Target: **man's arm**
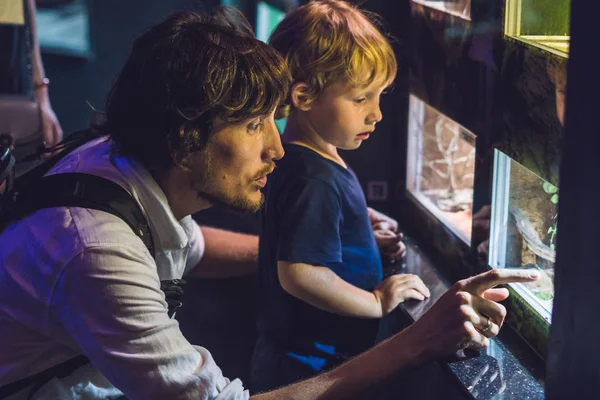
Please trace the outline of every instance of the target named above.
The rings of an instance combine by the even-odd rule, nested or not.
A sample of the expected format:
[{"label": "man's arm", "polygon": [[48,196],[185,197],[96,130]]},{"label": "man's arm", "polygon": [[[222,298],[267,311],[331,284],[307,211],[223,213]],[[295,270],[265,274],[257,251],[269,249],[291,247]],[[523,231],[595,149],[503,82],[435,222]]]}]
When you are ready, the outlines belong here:
[{"label": "man's arm", "polygon": [[238,395],[224,398],[243,398],[243,389],[239,383],[230,382],[225,378],[207,349],[192,346],[182,334],[176,321],[169,318],[156,267],[147,250],[129,238],[134,234],[117,231],[118,242],[89,247],[74,258],[62,271],[60,278],[54,287],[49,313],[52,323],[60,327],[55,334],[61,339],[68,336],[91,361],[93,365],[130,399],[135,400],[169,399],[186,400],[216,397],[217,393],[233,391]]},{"label": "man's arm", "polygon": [[311,379],[304,381],[267,393],[252,396],[250,400],[269,400],[273,399],[284,400],[290,399],[299,400],[307,400],[363,398],[360,394],[378,382],[382,382],[396,373],[419,366],[427,361],[427,356],[422,353],[413,331],[409,328],[335,369]]},{"label": "man's arm", "polygon": [[210,227],[202,226],[201,230],[204,237],[205,246],[204,253],[201,260],[190,272],[188,276],[200,278],[228,278],[245,276],[255,274],[258,269],[258,236],[239,233],[224,230]]},{"label": "man's arm", "polygon": [[358,398],[373,386],[402,371],[465,348],[481,349],[489,344],[489,338],[496,336],[503,323],[506,311],[502,305],[495,303],[508,297],[508,291],[504,289],[490,289],[499,284],[534,281],[540,276],[536,270],[493,270],[486,273],[460,281],[450,288],[430,310],[411,326],[393,337],[335,369],[314,378],[273,391],[250,397],[256,400],[286,399],[303,400],[317,400]]}]

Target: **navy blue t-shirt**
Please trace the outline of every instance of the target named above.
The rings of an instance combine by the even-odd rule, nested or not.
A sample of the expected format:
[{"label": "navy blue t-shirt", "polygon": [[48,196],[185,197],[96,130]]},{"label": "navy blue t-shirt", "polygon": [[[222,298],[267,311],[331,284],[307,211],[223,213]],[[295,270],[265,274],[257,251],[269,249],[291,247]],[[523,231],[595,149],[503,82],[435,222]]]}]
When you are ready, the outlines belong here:
[{"label": "navy blue t-shirt", "polygon": [[269,176],[262,218],[262,232],[260,237],[259,258],[260,272],[259,335],[280,348],[288,356],[293,357],[318,371],[338,364],[342,361],[365,350],[374,344],[379,320],[345,317],[320,310],[290,295],[284,291],[279,282],[277,272],[277,261],[299,262],[326,266],[347,282],[364,290],[371,291],[382,281],[382,263],[369,220],[366,201],[355,173],[303,146],[288,144],[285,148],[285,156],[278,162],[275,171]]}]

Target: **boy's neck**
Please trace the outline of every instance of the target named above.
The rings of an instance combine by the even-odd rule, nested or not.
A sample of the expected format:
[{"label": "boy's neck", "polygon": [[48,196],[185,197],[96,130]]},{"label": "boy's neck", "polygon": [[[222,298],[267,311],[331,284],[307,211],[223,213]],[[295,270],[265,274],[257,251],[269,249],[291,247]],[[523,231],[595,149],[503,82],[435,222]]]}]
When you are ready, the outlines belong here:
[{"label": "boy's neck", "polygon": [[309,123],[308,120],[302,117],[299,112],[292,112],[288,118],[284,133],[284,137],[286,142],[306,147],[314,151],[323,157],[329,159],[347,169],[347,165],[339,155],[336,147],[330,143],[326,142],[315,130]]}]

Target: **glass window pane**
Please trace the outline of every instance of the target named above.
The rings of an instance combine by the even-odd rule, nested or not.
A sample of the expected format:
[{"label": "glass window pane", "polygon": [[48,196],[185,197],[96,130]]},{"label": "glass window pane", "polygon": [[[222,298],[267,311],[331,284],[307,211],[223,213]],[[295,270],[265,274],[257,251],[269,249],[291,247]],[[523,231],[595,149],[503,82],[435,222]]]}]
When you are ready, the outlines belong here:
[{"label": "glass window pane", "polygon": [[415,3],[453,15],[470,21],[471,15],[471,0],[411,0]]},{"label": "glass window pane", "polygon": [[568,57],[570,38],[569,34],[570,14],[570,0],[508,0],[506,8],[505,31],[506,35],[564,57]]},{"label": "glass window pane", "polygon": [[491,223],[489,265],[494,268],[538,268],[542,276],[537,282],[512,285],[546,320],[550,321],[554,292],[553,283],[559,195],[557,187],[546,181],[502,152],[495,150],[494,159],[492,214]]},{"label": "glass window pane", "polygon": [[411,94],[409,110],[407,186],[409,192],[434,215],[466,243],[470,245],[471,236],[475,149],[475,135],[465,128],[425,103],[415,96]]}]

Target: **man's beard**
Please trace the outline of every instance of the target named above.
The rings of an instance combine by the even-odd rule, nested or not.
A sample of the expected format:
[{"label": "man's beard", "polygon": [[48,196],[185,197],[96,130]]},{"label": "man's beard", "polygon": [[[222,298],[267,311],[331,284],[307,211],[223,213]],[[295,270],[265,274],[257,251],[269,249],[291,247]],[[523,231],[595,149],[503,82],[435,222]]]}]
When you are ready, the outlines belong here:
[{"label": "man's beard", "polygon": [[[212,163],[211,155],[206,151],[202,154],[202,158],[204,165],[199,169],[200,175],[195,180],[193,176],[190,183],[198,198],[206,200],[215,205],[223,205],[239,212],[246,213],[253,213],[259,211],[264,202],[264,194],[260,193],[261,196],[259,201],[252,201],[247,194],[243,194],[233,195],[213,182],[217,181],[215,169]],[[275,164],[273,163],[260,170],[255,177],[257,179],[268,174],[274,170]],[[248,182],[249,187],[253,182]]]},{"label": "man's beard", "polygon": [[230,208],[237,212],[246,213],[254,213],[260,210],[264,202],[264,194],[261,193],[261,199],[257,202],[253,202],[247,197],[242,195],[236,196],[231,196],[221,192],[213,193],[200,189],[195,188],[197,195],[197,197],[208,201],[214,205],[222,205]]},{"label": "man's beard", "polygon": [[212,183],[210,168],[207,168],[202,176],[197,180],[192,179],[190,183],[198,198],[209,201],[213,205],[222,205],[230,208],[236,211],[244,213],[253,213],[259,211],[264,202],[264,196],[261,192],[261,197],[259,201],[252,201],[248,196],[243,194],[233,195],[222,189],[218,188],[218,186]]}]

